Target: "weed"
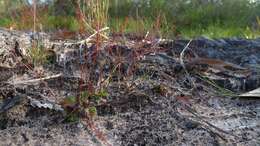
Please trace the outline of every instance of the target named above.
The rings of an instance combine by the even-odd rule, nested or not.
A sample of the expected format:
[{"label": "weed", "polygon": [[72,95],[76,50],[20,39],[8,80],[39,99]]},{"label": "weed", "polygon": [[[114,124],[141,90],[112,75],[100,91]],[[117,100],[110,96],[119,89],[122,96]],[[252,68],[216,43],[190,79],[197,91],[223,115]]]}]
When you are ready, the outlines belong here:
[{"label": "weed", "polygon": [[65,122],[71,123],[78,122],[80,119],[78,114],[77,116],[77,114],[73,112],[73,113],[68,114],[66,118],[65,117]]},{"label": "weed", "polygon": [[97,113],[96,107],[93,106],[88,108],[88,112],[90,116],[90,117],[94,117],[98,114]]},{"label": "weed", "polygon": [[[83,21],[87,29],[85,30],[91,34],[92,34],[99,30],[108,26],[108,14],[109,4],[109,0],[90,0],[88,1],[83,1],[82,3],[80,0],[78,4],[77,2],[77,9],[79,17],[78,19],[81,19],[78,21]],[[105,36],[107,35],[105,34],[104,34]],[[103,31],[102,33],[104,33]]]},{"label": "weed", "polygon": [[[81,92],[79,96],[80,97],[73,96],[69,96],[64,99],[63,100],[61,103],[67,114],[67,116],[66,121],[70,122],[74,122],[76,119],[76,121],[81,119],[79,118],[86,118],[83,116],[86,116],[92,118],[96,116],[97,115],[96,106],[101,99],[108,96],[108,95],[107,91],[103,90],[100,91],[95,93],[90,93],[86,91]],[[77,101],[78,100],[80,101]]]},{"label": "weed", "polygon": [[28,49],[28,51],[29,59],[27,60],[31,60],[32,64],[35,66],[43,65],[49,62],[48,57],[49,59],[50,55],[49,52],[45,49],[43,45],[34,45],[32,48]]},{"label": "weed", "polygon": [[108,92],[103,89],[93,95],[89,97],[92,99],[96,102],[98,102],[102,99],[101,98],[107,97],[108,96]]}]

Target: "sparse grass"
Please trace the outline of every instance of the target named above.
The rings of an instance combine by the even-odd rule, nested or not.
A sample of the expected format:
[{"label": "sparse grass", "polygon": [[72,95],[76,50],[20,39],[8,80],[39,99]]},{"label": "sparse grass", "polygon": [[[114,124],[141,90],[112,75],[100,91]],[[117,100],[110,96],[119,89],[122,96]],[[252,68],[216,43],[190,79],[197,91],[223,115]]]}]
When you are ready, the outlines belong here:
[{"label": "sparse grass", "polygon": [[149,18],[144,18],[140,17],[138,18],[130,17],[119,19],[121,18],[115,19],[117,18],[111,18],[110,23],[110,27],[112,30],[112,32],[129,33],[135,34],[139,36],[145,36],[147,32],[154,37],[159,37],[163,38],[172,37],[176,35],[176,29],[174,24],[170,24],[170,22],[168,22],[166,17],[163,15],[158,15],[157,17],[153,19]]},{"label": "sparse grass", "polygon": [[[149,20],[149,24],[156,22],[156,16],[160,15],[165,16],[164,23],[160,28],[160,32],[165,32],[160,36],[169,37],[180,35],[188,37],[206,36],[212,38],[234,37],[253,38],[259,37],[259,24],[257,24],[257,16],[259,16],[260,8],[259,10],[260,4],[258,3],[251,3],[245,0],[224,0],[220,3],[216,2],[200,3],[202,2],[196,0],[188,2],[177,0],[150,0],[148,4],[147,1],[140,1],[136,3],[131,2],[127,1],[120,1],[114,0],[113,4],[110,8],[110,13],[113,18],[120,19],[131,16],[138,19],[134,19],[137,21]],[[146,27],[147,25],[140,26],[145,28],[144,29],[149,30],[151,26]],[[135,28],[135,25],[129,25],[134,28]],[[131,24],[131,18],[128,23]],[[137,18],[142,18],[141,20]]]},{"label": "sparse grass", "polygon": [[80,26],[79,25],[79,24],[75,17],[69,16],[63,17],[65,16],[45,16],[41,21],[44,28],[44,30],[58,30],[56,29],[65,30],[74,31],[78,31]]},{"label": "sparse grass", "polygon": [[216,89],[216,93],[219,95],[226,97],[237,97],[237,94],[230,90],[220,86],[216,83],[208,78],[202,75],[197,76],[203,81],[207,83],[211,86],[215,88]]},{"label": "sparse grass", "polygon": [[152,26],[151,27],[152,22],[151,20],[143,19],[142,18],[136,19],[132,17],[130,17],[128,18],[117,19],[113,18],[112,19],[110,22],[110,27],[111,27],[113,32],[129,33],[138,34],[144,35]]},{"label": "sparse grass", "polygon": [[210,38],[222,38],[237,37],[250,39],[257,38],[258,35],[259,37],[259,32],[257,31],[253,31],[251,28],[247,27],[243,28],[235,26],[227,26],[227,27],[216,25],[211,25],[204,29],[193,29],[185,28],[180,30],[184,37],[189,38],[193,38],[199,36],[204,36]]},{"label": "sparse grass", "polygon": [[[85,18],[84,22],[86,26],[86,30],[90,33],[95,33],[95,31],[97,31],[108,26],[108,20],[109,16],[108,12],[109,6],[109,0],[91,0],[87,1],[84,1],[78,5],[81,5],[80,10],[80,11]],[[103,31],[102,33],[104,33]]]},{"label": "sparse grass", "polygon": [[32,47],[33,48],[28,49],[28,54],[29,56],[28,60],[31,61],[34,66],[38,66],[43,65],[49,62],[51,60],[48,60],[50,55],[48,51],[42,46],[44,45],[36,45]]}]

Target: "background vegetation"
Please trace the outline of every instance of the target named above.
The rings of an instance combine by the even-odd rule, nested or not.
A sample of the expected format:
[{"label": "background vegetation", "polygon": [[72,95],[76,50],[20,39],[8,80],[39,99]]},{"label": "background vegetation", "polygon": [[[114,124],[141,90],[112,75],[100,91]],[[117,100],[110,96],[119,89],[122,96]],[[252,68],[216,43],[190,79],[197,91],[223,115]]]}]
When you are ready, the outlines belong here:
[{"label": "background vegetation", "polygon": [[[256,0],[252,1],[253,0],[79,0],[80,4],[80,8],[85,14],[92,13],[92,17],[96,15],[94,7],[88,7],[88,3],[104,3],[102,6],[107,14],[102,13],[98,18],[92,18],[92,21],[96,21],[93,19],[99,19],[98,22],[102,23],[101,26],[105,26],[104,22],[110,27],[110,31],[116,33],[131,33],[139,35],[145,35],[148,31],[158,37],[174,37],[178,36],[189,37],[205,36],[213,38],[228,37],[236,37],[255,38],[260,35],[260,2]],[[85,28],[80,20],[80,17],[77,5],[77,0],[37,0],[37,29],[47,31],[55,31],[59,30],[73,32],[84,32]],[[17,29],[30,30],[33,24],[32,5],[31,0],[0,0],[0,26]],[[97,21],[93,24],[97,25]],[[89,15],[85,17],[90,17]]]}]

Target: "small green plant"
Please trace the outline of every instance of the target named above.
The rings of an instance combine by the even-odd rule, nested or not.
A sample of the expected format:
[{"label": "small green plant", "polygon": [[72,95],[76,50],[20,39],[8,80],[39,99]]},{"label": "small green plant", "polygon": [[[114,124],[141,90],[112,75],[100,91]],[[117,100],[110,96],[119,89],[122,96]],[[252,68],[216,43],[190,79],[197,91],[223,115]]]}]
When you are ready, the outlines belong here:
[{"label": "small green plant", "polygon": [[65,110],[67,114],[66,121],[71,122],[79,121],[82,116],[87,116],[91,118],[95,117],[97,114],[96,106],[102,98],[106,97],[108,96],[108,92],[103,89],[98,92],[94,93],[89,93],[86,91],[81,92],[79,96],[79,97],[74,96],[70,96],[64,99],[61,103],[62,106]]},{"label": "small green plant", "polygon": [[96,102],[98,102],[102,99],[100,98],[107,97],[108,96],[108,92],[105,90],[103,89],[101,90],[92,96],[95,101]]},{"label": "small green plant", "polygon": [[66,118],[65,121],[71,123],[76,122],[80,120],[79,115],[77,115],[77,114],[73,112],[74,113],[69,113]]},{"label": "small green plant", "polygon": [[93,106],[88,108],[88,112],[90,116],[90,117],[94,117],[98,114],[97,113],[96,107]]}]

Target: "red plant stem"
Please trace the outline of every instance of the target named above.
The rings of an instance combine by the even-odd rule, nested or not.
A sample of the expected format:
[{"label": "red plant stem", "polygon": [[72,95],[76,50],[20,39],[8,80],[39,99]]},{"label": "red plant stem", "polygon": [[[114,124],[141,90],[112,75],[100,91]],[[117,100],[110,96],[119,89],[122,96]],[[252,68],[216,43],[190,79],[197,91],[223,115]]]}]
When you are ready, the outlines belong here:
[{"label": "red plant stem", "polygon": [[34,23],[33,21],[34,25],[33,31],[35,35],[36,31],[36,0],[33,0],[33,10],[34,8],[33,13],[33,19]]},{"label": "red plant stem", "polygon": [[95,136],[107,146],[112,146],[107,140],[104,134],[98,129],[96,127],[94,123],[91,119],[85,119],[86,125],[93,133],[94,131]]},{"label": "red plant stem", "polygon": [[79,106],[80,104],[80,98],[83,88],[82,89],[83,81],[83,68],[84,68],[81,62],[80,63],[80,75],[79,88],[79,95],[77,95],[76,102]]}]

